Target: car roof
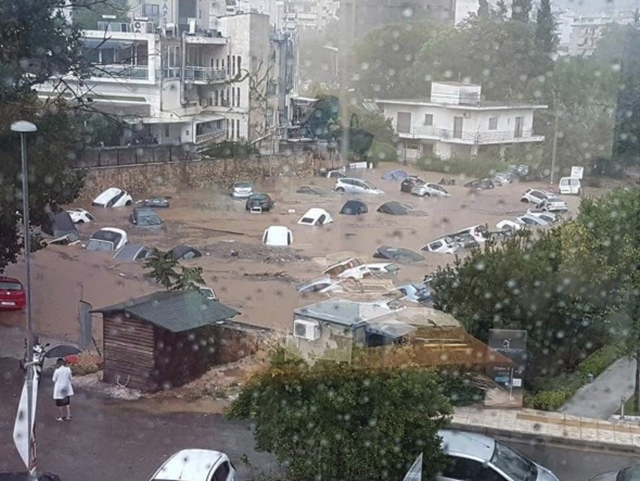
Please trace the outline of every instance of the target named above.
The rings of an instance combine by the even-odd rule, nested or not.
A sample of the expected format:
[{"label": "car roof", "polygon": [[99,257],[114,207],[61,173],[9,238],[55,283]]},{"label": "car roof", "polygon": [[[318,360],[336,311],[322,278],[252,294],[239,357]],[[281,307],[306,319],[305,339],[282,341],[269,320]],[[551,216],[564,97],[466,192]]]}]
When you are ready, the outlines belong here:
[{"label": "car roof", "polygon": [[274,232],[272,233],[283,232],[289,232],[290,230],[288,227],[284,226],[270,226],[266,228],[265,231]]},{"label": "car roof", "polygon": [[146,215],[150,216],[152,215],[157,216],[157,215],[156,211],[152,208],[144,206],[145,207],[136,207],[133,209],[137,214],[142,215]]},{"label": "car roof", "polygon": [[22,282],[17,279],[9,277],[1,276],[0,277],[0,282],[9,282],[20,283]]},{"label": "car roof", "polygon": [[311,208],[301,217],[307,217],[318,218],[323,215],[328,215],[329,213],[325,209],[319,208]]},{"label": "car roof", "polygon": [[146,246],[139,244],[127,244],[119,250],[116,253],[113,258],[123,260],[132,260],[139,251],[146,248]]},{"label": "car roof", "polygon": [[177,481],[207,481],[209,474],[227,457],[222,453],[217,451],[200,449],[185,449],[174,454],[161,466],[152,479],[157,479]]},{"label": "car roof", "polygon": [[494,453],[495,449],[496,441],[489,437],[480,434],[449,430],[441,430],[437,433],[442,439],[442,450],[447,454],[457,454],[462,456],[475,458],[486,462],[490,461]]}]

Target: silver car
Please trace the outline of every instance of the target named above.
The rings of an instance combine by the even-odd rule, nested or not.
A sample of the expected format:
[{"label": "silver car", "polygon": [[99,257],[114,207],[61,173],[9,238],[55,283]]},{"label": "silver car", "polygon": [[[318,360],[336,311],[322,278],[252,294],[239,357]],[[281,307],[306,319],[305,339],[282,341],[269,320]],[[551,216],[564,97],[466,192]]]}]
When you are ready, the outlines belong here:
[{"label": "silver car", "polygon": [[505,444],[483,435],[459,431],[441,430],[438,434],[442,439],[442,450],[446,457],[448,465],[436,479],[441,481],[559,481],[557,477],[549,470],[533,462]]},{"label": "silver car", "polygon": [[422,183],[424,184],[419,184],[413,187],[411,191],[411,194],[424,197],[426,196],[433,197],[449,197],[450,195],[444,188],[439,185],[432,183]]}]

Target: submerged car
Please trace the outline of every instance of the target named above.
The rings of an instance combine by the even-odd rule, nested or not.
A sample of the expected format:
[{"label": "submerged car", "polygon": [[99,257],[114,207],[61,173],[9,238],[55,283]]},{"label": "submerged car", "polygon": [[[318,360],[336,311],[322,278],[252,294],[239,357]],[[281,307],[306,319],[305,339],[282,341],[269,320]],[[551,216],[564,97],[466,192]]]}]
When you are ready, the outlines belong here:
[{"label": "submerged car", "polygon": [[396,289],[402,294],[404,299],[414,302],[422,303],[427,302],[431,299],[431,291],[429,287],[423,282],[421,283],[414,283],[401,286]]},{"label": "submerged car", "polygon": [[135,207],[132,211],[129,217],[130,222],[135,225],[139,227],[159,227],[163,225],[163,221],[153,209],[146,207]]},{"label": "submerged car", "polygon": [[290,246],[293,242],[293,235],[292,231],[288,228],[284,226],[269,226],[263,233],[262,240],[263,244],[271,246]]},{"label": "submerged car", "polygon": [[77,208],[73,208],[66,211],[69,215],[74,223],[78,224],[89,223],[95,221],[95,217],[85,209]]},{"label": "submerged car", "polygon": [[524,193],[521,198],[521,202],[526,202],[532,204],[536,206],[540,206],[544,201],[553,196],[550,192],[548,192],[538,189],[527,189]]},{"label": "submerged car", "polygon": [[565,201],[556,196],[549,196],[539,204],[539,208],[545,211],[550,212],[565,212],[568,210],[568,206]]},{"label": "submerged car", "polygon": [[248,197],[244,208],[248,211],[271,211],[275,205],[271,197],[267,194],[257,193],[259,194],[252,194]]},{"label": "submerged car", "polygon": [[16,279],[8,277],[0,277],[0,310],[20,310],[24,308],[26,301],[26,296],[24,288],[21,282]]},{"label": "submerged car", "polygon": [[131,262],[144,261],[154,257],[153,250],[144,245],[138,244],[128,244],[123,247],[117,251],[113,258],[115,260],[121,262]]},{"label": "submerged car", "polygon": [[300,194],[311,195],[322,197],[328,196],[329,194],[325,191],[319,188],[311,186],[300,186],[296,191],[296,193]]},{"label": "submerged car", "polygon": [[176,260],[189,260],[201,257],[202,255],[201,251],[190,245],[182,244],[184,245],[179,245],[172,249],[171,253],[173,258]]},{"label": "submerged car", "polygon": [[333,218],[331,216],[326,210],[319,208],[311,208],[302,216],[298,222],[298,224],[302,225],[317,226],[325,225],[333,222]]},{"label": "submerged car", "polygon": [[160,196],[155,196],[144,200],[138,201],[138,205],[142,207],[157,208],[170,208],[170,203],[168,198]]},{"label": "submerged car", "polygon": [[235,182],[232,187],[232,198],[248,198],[254,193],[253,186],[250,182]]},{"label": "submerged car", "polygon": [[450,195],[444,188],[437,184],[433,183],[422,183],[424,184],[417,185],[411,190],[411,194],[418,196],[425,197],[449,197]]},{"label": "submerged car", "polygon": [[468,182],[469,183],[464,184],[464,187],[469,188],[475,190],[485,190],[494,189],[495,185],[493,181],[488,178],[480,179]]},{"label": "submerged car", "polygon": [[392,260],[399,263],[410,264],[423,261],[425,257],[415,252],[405,248],[399,248],[388,246],[380,246],[373,255],[374,258]]},{"label": "submerged car", "polygon": [[186,449],[173,454],[170,458],[166,460],[149,481],[236,481],[236,470],[226,454],[217,451],[200,449]]},{"label": "submerged car", "polygon": [[368,181],[352,178],[339,178],[334,187],[334,191],[356,194],[373,194],[377,195],[384,194],[384,192]]},{"label": "submerged car", "polygon": [[465,481],[472,480],[511,481],[559,481],[557,477],[549,470],[533,462],[512,448],[492,438],[480,434],[449,430],[442,430],[437,433],[442,440],[441,449],[447,460],[447,465],[436,478],[439,481]]},{"label": "submerged car", "polygon": [[453,254],[457,253],[460,248],[453,238],[449,237],[442,237],[444,238],[437,239],[422,247],[421,250],[431,252],[443,254]]},{"label": "submerged car", "polygon": [[328,276],[324,276],[317,278],[301,283],[296,286],[296,290],[299,292],[306,293],[316,292],[321,293],[338,292],[342,292],[345,290],[341,287],[339,282],[332,279]]},{"label": "submerged car", "polygon": [[424,184],[426,182],[418,176],[410,176],[401,181],[400,192],[411,193],[416,186]]},{"label": "submerged car", "polygon": [[112,252],[118,250],[128,243],[127,233],[123,230],[116,228],[105,227],[94,233],[86,244],[85,249],[89,251],[95,251]]},{"label": "submerged car", "polygon": [[92,206],[107,208],[114,208],[127,206],[131,206],[133,203],[132,197],[125,191],[118,188],[109,188],[103,192],[92,201]]}]

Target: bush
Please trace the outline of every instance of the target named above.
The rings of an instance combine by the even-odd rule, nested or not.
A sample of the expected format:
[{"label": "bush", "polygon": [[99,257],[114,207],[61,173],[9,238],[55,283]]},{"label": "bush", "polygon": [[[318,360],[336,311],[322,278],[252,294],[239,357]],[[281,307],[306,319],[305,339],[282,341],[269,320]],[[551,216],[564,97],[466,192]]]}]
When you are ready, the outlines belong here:
[{"label": "bush", "polygon": [[597,350],[584,359],[578,366],[578,370],[584,377],[591,375],[595,378],[601,374],[619,357],[620,353],[618,347],[615,345],[607,345]]},{"label": "bush", "polygon": [[442,394],[448,398],[453,406],[466,406],[482,402],[484,398],[484,391],[480,388],[474,385],[468,377],[459,375],[449,374],[441,372],[440,375],[441,379],[440,384]]},{"label": "bush", "polygon": [[398,160],[397,149],[393,145],[386,143],[374,141],[373,142],[369,150],[368,156],[370,160],[375,165],[379,162],[397,162]]},{"label": "bush", "polygon": [[562,390],[541,391],[527,398],[525,404],[529,408],[547,411],[556,411],[562,407],[572,395],[572,391]]},{"label": "bush", "polygon": [[73,374],[77,376],[81,376],[97,372],[102,369],[102,360],[98,354],[87,351],[84,351],[76,356],[68,356],[67,361]]},{"label": "bush", "polygon": [[454,158],[447,160],[442,159],[435,155],[419,158],[417,163],[420,168],[427,171],[438,172],[454,175],[464,175],[475,178],[485,178],[505,169],[508,165],[500,160],[478,157],[467,159]]}]

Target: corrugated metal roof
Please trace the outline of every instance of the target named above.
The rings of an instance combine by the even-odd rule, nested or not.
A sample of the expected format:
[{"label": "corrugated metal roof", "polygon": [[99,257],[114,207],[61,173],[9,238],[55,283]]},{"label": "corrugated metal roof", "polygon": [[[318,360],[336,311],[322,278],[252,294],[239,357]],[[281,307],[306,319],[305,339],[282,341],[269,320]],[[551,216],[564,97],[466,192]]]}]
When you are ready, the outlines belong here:
[{"label": "corrugated metal roof", "polygon": [[310,317],[324,321],[348,327],[352,327],[368,321],[392,314],[394,311],[379,303],[369,303],[357,302],[345,299],[336,299],[316,303],[295,310],[294,314]]},{"label": "corrugated metal roof", "polygon": [[120,311],[172,332],[180,332],[195,329],[229,319],[239,314],[239,312],[223,304],[208,299],[196,291],[162,291],[121,303],[94,310],[90,312],[106,313]]}]

